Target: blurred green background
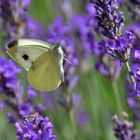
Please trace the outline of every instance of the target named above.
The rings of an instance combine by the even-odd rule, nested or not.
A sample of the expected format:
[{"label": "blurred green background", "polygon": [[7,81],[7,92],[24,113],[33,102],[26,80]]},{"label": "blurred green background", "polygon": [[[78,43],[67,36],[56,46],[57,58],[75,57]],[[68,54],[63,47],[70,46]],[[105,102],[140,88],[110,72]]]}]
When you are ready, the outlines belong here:
[{"label": "blurred green background", "polygon": [[[76,124],[76,131],[73,127],[75,127],[71,124],[70,119],[68,115],[61,107],[57,107],[57,110],[53,111],[46,111],[48,116],[53,124],[54,126],[54,131],[56,135],[58,140],[114,140],[116,139],[113,134],[113,129],[111,117],[116,114],[120,115],[124,111],[129,112],[127,105],[125,86],[125,68],[122,69],[119,79],[116,81],[110,81],[97,72],[93,67],[94,63],[93,58],[89,62],[89,70],[85,72],[79,72],[80,78],[76,87],[75,90],[78,94],[82,96],[81,104],[87,112],[89,116],[89,120],[87,124],[83,125]],[[54,18],[61,15],[64,16],[62,12],[60,7],[64,0],[33,0],[29,8],[29,13],[34,19],[42,24],[46,29],[49,24],[51,24]],[[8,123],[5,116],[5,112],[1,112],[0,119],[0,140],[12,140],[16,139],[14,126]],[[79,14],[85,13],[84,7],[85,8],[86,3],[82,0],[74,0],[72,5],[74,10]]]}]

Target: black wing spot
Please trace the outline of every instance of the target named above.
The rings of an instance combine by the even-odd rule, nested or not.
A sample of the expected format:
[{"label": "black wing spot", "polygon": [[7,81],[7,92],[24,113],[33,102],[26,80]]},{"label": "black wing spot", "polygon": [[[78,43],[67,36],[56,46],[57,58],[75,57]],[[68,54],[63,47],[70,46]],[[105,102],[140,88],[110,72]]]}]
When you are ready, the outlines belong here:
[{"label": "black wing spot", "polygon": [[17,46],[18,42],[17,40],[12,40],[14,41],[9,42],[7,45],[8,48],[13,48],[11,47]]},{"label": "black wing spot", "polygon": [[29,56],[27,54],[23,54],[25,55],[22,55],[23,59],[27,61],[28,59],[29,61]]}]

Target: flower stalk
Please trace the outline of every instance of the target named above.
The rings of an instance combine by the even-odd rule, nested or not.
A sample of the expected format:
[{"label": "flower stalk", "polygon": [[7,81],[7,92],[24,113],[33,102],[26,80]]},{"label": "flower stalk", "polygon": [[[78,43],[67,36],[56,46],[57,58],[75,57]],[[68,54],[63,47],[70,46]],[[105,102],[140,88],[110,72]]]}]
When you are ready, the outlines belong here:
[{"label": "flower stalk", "polygon": [[135,83],[135,79],[133,75],[131,75],[131,69],[128,61],[127,61],[124,63],[126,68],[129,75],[129,78],[132,83]]}]

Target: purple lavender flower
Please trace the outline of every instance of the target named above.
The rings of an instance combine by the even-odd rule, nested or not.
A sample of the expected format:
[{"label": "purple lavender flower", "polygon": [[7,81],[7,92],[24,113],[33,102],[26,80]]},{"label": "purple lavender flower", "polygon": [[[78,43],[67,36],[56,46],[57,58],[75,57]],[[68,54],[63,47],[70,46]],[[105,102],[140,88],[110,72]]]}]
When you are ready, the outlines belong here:
[{"label": "purple lavender flower", "polygon": [[133,38],[133,34],[130,32],[126,32],[126,37],[120,37],[114,40],[106,40],[104,48],[105,47],[107,49],[107,53],[109,54],[116,59],[121,60],[119,61],[124,62],[128,61],[129,57],[130,59],[130,53],[132,46],[131,44],[130,44]]},{"label": "purple lavender flower", "polygon": [[1,112],[4,108],[4,104],[2,100],[0,100],[0,110]]},{"label": "purple lavender flower", "polygon": [[15,117],[16,116],[11,113],[11,112],[7,112],[6,116],[7,116],[9,122],[11,123],[15,123],[17,118]]},{"label": "purple lavender flower", "polygon": [[28,115],[33,112],[33,109],[30,103],[26,102],[28,103],[22,103],[18,105],[19,109],[19,112],[18,113],[22,116]]},{"label": "purple lavender flower", "polygon": [[[104,75],[112,79],[113,78],[114,80],[114,76],[115,74],[115,78],[119,76],[118,75],[120,70],[120,62],[124,62],[124,63],[127,62],[130,57],[130,53],[132,46],[130,43],[131,43],[134,37],[132,33],[130,32],[126,32],[126,36],[124,36],[120,37],[120,35],[115,37],[116,38],[107,39],[102,41],[96,46],[94,50],[95,50],[96,55],[100,55],[100,59],[99,60],[96,64],[96,69],[102,73]],[[110,58],[111,57],[106,56],[106,53],[110,54],[114,59]],[[111,60],[109,61],[104,61],[106,60]],[[118,60],[120,61],[119,63]],[[108,58],[110,59],[107,59]],[[115,59],[117,60],[114,60]],[[110,62],[112,63],[109,63]]]},{"label": "purple lavender flower", "polygon": [[[95,9],[92,4],[90,4],[86,6],[86,9],[88,13],[94,17],[96,12]],[[94,23],[93,22],[93,24],[94,24]]]},{"label": "purple lavender flower", "polygon": [[76,119],[78,124],[82,125],[86,125],[89,121],[89,116],[87,112],[83,110],[78,110],[76,113]]},{"label": "purple lavender flower", "polygon": [[[135,78],[136,82],[140,82],[140,65],[138,64],[137,66],[135,63],[135,66],[134,65],[134,63],[131,67],[133,68],[132,69],[131,76],[132,74]],[[133,67],[134,67],[135,67],[134,69]]]},{"label": "purple lavender flower", "polygon": [[127,82],[128,89],[127,87],[128,91],[127,90],[128,94],[128,98],[127,101],[128,99],[128,103],[130,107],[130,108],[134,110],[134,116],[137,116],[137,118],[140,118],[139,112],[140,108],[139,102],[138,98],[140,97],[140,81],[139,76],[140,78],[139,72],[140,64],[133,63],[132,65],[131,63],[131,71],[132,71],[131,73],[134,77],[135,78],[135,82],[134,87],[131,83]]},{"label": "purple lavender flower", "polygon": [[115,115],[113,118],[113,120],[115,124],[114,129],[114,133],[115,137],[119,140],[138,140],[137,132],[134,128],[134,126],[133,122],[130,122],[126,120],[121,120]]},{"label": "purple lavender flower", "polygon": [[1,92],[5,92],[6,90],[6,94],[7,94],[11,96],[15,96],[14,95],[12,95],[12,91],[13,93],[16,89],[17,82],[17,78],[16,78],[19,73],[20,73],[20,69],[16,67],[15,63],[13,61],[9,60],[4,57],[1,57],[0,60],[0,90]]},{"label": "purple lavender flower", "polygon": [[128,26],[126,30],[130,30],[134,35],[135,37],[133,41],[133,46],[132,51],[131,55],[132,53],[132,59],[136,59],[134,55],[135,53],[135,51],[140,50],[139,48],[140,38],[140,27],[139,23],[135,22],[134,22],[129,25]]},{"label": "purple lavender flower", "polygon": [[19,140],[27,139],[32,140],[56,140],[56,136],[53,133],[53,128],[52,130],[53,125],[52,124],[49,120],[48,117],[43,118],[43,117],[35,113],[36,114],[33,114],[29,116],[25,116],[24,119],[22,119],[15,123],[17,138]]},{"label": "purple lavender flower", "polygon": [[96,16],[95,16],[97,20],[97,23],[99,28],[99,32],[105,36],[107,36],[109,38],[114,39],[121,35],[122,33],[122,32],[124,25],[124,17],[122,13],[121,12],[119,13],[116,12],[117,7],[116,6],[115,0],[90,0],[91,2],[92,3],[93,3],[96,10]]},{"label": "purple lavender flower", "polygon": [[[90,57],[93,53],[93,52],[95,45],[95,37],[93,28],[94,26],[94,17],[93,13],[88,13],[90,14],[87,14],[83,16],[72,16],[69,20],[69,24],[71,25],[70,27],[73,32],[73,33],[75,36],[76,37],[75,40],[74,44],[77,51],[78,51],[77,53],[80,58],[81,53],[82,55],[85,59],[86,59]],[[89,12],[91,12],[90,10]]]},{"label": "purple lavender flower", "polygon": [[61,41],[63,38],[64,34],[67,30],[67,28],[66,28],[64,23],[63,22],[62,18],[60,17],[56,17],[53,22],[48,28],[48,32],[47,39],[49,43],[54,44],[57,42]]},{"label": "purple lavender flower", "polygon": [[121,66],[120,62],[116,60],[107,54],[106,55],[105,53],[101,55],[99,59],[96,63],[95,65],[95,69],[100,72],[100,73],[106,77],[111,80],[113,80],[117,78],[118,78]]},{"label": "purple lavender flower", "polygon": [[27,15],[28,8],[29,4],[30,6],[31,0],[12,0],[14,1],[8,0],[2,0],[0,3],[0,16],[2,19],[3,24],[2,29],[7,34],[4,34],[4,41],[7,40],[11,40],[23,37],[34,38],[43,39],[41,40],[46,40],[46,32],[40,24],[32,19],[33,18]]},{"label": "purple lavender flower", "polygon": [[[43,103],[39,102],[36,101],[37,93],[29,84],[27,91],[27,96],[25,97],[21,96],[23,97],[21,97],[17,100],[17,104],[16,104],[18,108],[18,112],[17,113],[21,116],[25,116],[35,112],[42,113],[44,111],[45,107],[43,104]],[[43,97],[40,97],[40,100],[42,100],[42,102],[45,100]],[[42,94],[41,92],[40,94]]]},{"label": "purple lavender flower", "polygon": [[98,57],[99,57],[99,58],[96,63],[95,65],[95,69],[101,73],[101,74],[105,76],[111,80],[116,79],[118,77],[120,69],[120,65],[121,66],[119,61],[117,61],[105,52],[108,52],[106,51],[106,47],[105,47],[107,42],[104,40],[102,41],[101,41],[95,46],[94,50],[94,54]]},{"label": "purple lavender flower", "polygon": [[27,101],[29,101],[30,102],[33,98],[37,96],[37,94],[35,90],[29,85],[28,86],[28,94],[26,100]]},{"label": "purple lavender flower", "polygon": [[47,107],[43,105],[45,104],[41,103],[38,103],[40,104],[36,104],[34,107],[34,110],[40,114],[45,112],[43,111],[45,111]]},{"label": "purple lavender flower", "polygon": [[116,3],[117,1],[118,5],[120,5],[126,1],[124,0],[117,0]]},{"label": "purple lavender flower", "polygon": [[139,90],[140,83],[136,83],[135,82],[136,86],[134,90],[133,84],[132,86],[129,82],[128,87],[129,85],[128,90],[129,88],[127,99],[128,103],[130,108],[134,110],[134,113],[135,117],[136,115],[140,116],[138,114],[140,113],[138,113],[140,109],[140,105],[139,105],[137,97],[139,97],[140,95],[140,88]]},{"label": "purple lavender flower", "polygon": [[25,7],[27,7],[29,4],[30,6],[31,0],[22,0],[22,5]]},{"label": "purple lavender flower", "polygon": [[24,95],[24,91],[22,85],[21,87],[21,83],[17,80],[17,77],[21,70],[18,68],[16,66],[14,62],[5,58],[6,57],[1,57],[0,60],[0,87],[1,97],[3,100],[3,105],[9,108],[10,106],[11,110],[7,113],[7,117],[10,122],[13,122],[18,118],[22,116],[31,114],[31,113],[35,112],[35,106],[36,105],[32,104],[35,96],[36,96],[36,93],[29,85],[28,90],[28,95],[26,98],[22,95]]},{"label": "purple lavender flower", "polygon": [[136,72],[135,74],[135,78],[137,82],[140,82],[140,67],[139,67]]},{"label": "purple lavender flower", "polygon": [[133,4],[129,5],[129,10],[131,11],[132,15],[133,23],[134,21],[138,23],[139,23],[140,17],[140,1],[138,0],[131,0],[129,1]]},{"label": "purple lavender flower", "polygon": [[[140,93],[140,87],[139,74],[140,62],[139,64],[140,60],[140,50],[139,46],[140,40],[140,34],[139,17],[138,14],[135,13],[136,8],[139,8],[134,6],[133,8],[132,6],[132,10],[131,10],[134,22],[128,26],[127,30],[130,30],[135,36],[133,43],[133,47],[131,51],[131,56],[130,60],[131,64],[131,74],[135,79],[134,87],[130,82],[127,81],[127,90],[128,94],[127,99],[129,106],[133,112],[134,119],[139,121],[140,119],[140,113],[139,115],[140,107],[139,101]],[[134,0],[133,2],[135,2]],[[138,18],[136,18],[137,16]]]},{"label": "purple lavender flower", "polygon": [[76,111],[76,108],[80,106],[81,96],[75,93],[71,93],[71,97],[70,100],[67,100],[66,96],[65,98],[65,94],[61,94],[59,100],[59,104],[68,112],[75,109]]},{"label": "purple lavender flower", "polygon": [[75,93],[73,93],[71,98],[71,102],[72,106],[79,106],[81,101],[81,98],[83,98],[79,95]]},{"label": "purple lavender flower", "polygon": [[[95,18],[96,16],[97,21],[96,30],[98,30],[101,36],[102,34],[105,36],[109,38],[109,39],[101,41],[96,45],[94,47],[94,53],[98,56],[100,56],[100,58],[97,62],[95,66],[96,69],[101,73],[106,76],[110,79],[114,79],[117,78],[120,70],[120,62],[118,62],[119,59],[122,63],[123,62],[127,61],[130,55],[130,48],[129,41],[131,40],[130,37],[130,33],[127,33],[128,37],[129,38],[121,37],[120,37],[123,31],[124,21],[124,17],[122,12],[118,13],[117,10],[117,5],[119,1],[116,2],[115,0],[91,0],[92,5],[93,4],[96,11]],[[114,57],[112,58],[109,56],[107,56],[107,53]],[[124,43],[125,42],[124,46],[122,43]]]},{"label": "purple lavender flower", "polygon": [[26,33],[26,37],[36,39],[34,38],[40,39],[45,41],[47,36],[47,30],[41,26],[41,24],[34,20],[32,17],[28,16],[26,23],[27,28],[26,31],[27,29]]},{"label": "purple lavender flower", "polygon": [[43,98],[42,105],[48,109],[49,110],[54,109],[56,101],[54,95],[55,94],[51,94],[46,92],[42,92],[41,95],[42,100]]},{"label": "purple lavender flower", "polygon": [[[14,113],[8,112],[7,115],[8,120],[13,123],[16,119],[18,115],[18,109],[17,102],[19,102],[21,98],[20,99],[22,92],[19,92],[20,86],[19,81],[17,81],[17,77],[21,70],[17,67],[16,66],[14,62],[5,58],[6,57],[0,57],[0,87],[1,97],[3,101],[3,104],[5,107],[4,109],[8,109],[6,107],[10,107]],[[16,115],[13,115],[14,114]]]},{"label": "purple lavender flower", "polygon": [[27,8],[30,3],[30,0],[12,0],[14,1],[8,0],[1,0],[0,5],[0,15],[2,19],[3,25],[3,30],[7,32],[7,37],[11,39],[13,39],[25,36],[27,27],[26,28],[27,14]]}]

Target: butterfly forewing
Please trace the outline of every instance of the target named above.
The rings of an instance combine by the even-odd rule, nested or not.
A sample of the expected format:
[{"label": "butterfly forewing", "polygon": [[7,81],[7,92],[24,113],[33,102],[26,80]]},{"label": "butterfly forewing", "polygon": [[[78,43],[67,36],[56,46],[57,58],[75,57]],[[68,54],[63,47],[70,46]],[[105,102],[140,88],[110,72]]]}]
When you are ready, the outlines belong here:
[{"label": "butterfly forewing", "polygon": [[49,50],[42,48],[39,46],[21,46],[19,47],[13,47],[7,50],[8,55],[13,58],[16,62],[26,70],[28,71],[34,61],[41,55],[47,51]]}]

